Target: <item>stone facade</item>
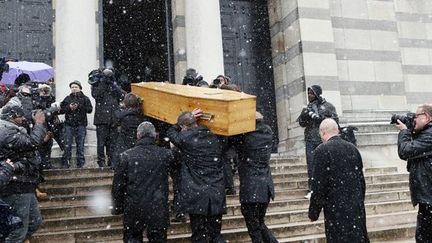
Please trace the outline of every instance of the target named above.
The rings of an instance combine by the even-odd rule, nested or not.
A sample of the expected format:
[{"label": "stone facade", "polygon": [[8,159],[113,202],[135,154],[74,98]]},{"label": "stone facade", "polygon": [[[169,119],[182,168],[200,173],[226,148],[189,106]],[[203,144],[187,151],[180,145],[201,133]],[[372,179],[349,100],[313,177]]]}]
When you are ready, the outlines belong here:
[{"label": "stone facade", "polygon": [[273,48],[273,55],[280,141],[279,151],[284,152],[303,146],[299,141],[302,134],[295,121],[301,109],[306,103],[305,87],[315,84],[321,85],[324,90],[323,96],[335,105],[342,118],[346,112],[355,112],[402,111],[413,110],[420,103],[431,102],[431,89],[427,82],[431,77],[431,24],[432,2],[425,0],[416,1],[408,0],[361,0],[357,1],[341,0],[269,0],[269,9]]},{"label": "stone facade", "polygon": [[[324,90],[323,96],[336,106],[343,122],[350,123],[358,121],[358,117],[372,121],[384,111],[406,112],[413,109],[419,104],[431,101],[432,86],[428,85],[432,74],[432,2],[426,0],[268,0],[274,76],[275,93],[279,135],[278,152],[298,154],[303,152],[303,129],[298,126],[296,119],[303,106],[307,103],[305,88],[313,84],[320,84]],[[65,4],[61,0],[57,0],[53,2],[56,9],[55,39],[56,51],[54,64],[57,70],[58,94],[62,97],[69,92],[67,84],[74,79],[86,80],[87,71],[99,65],[100,57],[99,43],[103,42],[100,37],[101,26],[99,22],[101,0],[80,0],[71,5]],[[204,66],[199,71],[208,72],[205,76],[211,77],[223,72],[222,42],[220,32],[207,29],[209,24],[199,23],[195,12],[187,11],[190,3],[204,11],[200,16],[207,21],[220,18],[218,0],[213,0],[203,5],[201,0],[171,0],[173,39],[175,82],[180,83],[186,70],[191,64]],[[68,12],[87,12],[88,18],[76,17],[64,14]],[[211,45],[201,36],[203,32],[213,36]],[[206,70],[205,66],[209,66],[208,59],[215,62],[212,70]],[[89,24],[91,19],[96,19],[95,24]],[[88,56],[87,61],[83,62],[82,56]],[[200,57],[200,53],[206,53],[206,58]],[[73,47],[77,42],[81,48]],[[70,28],[71,22],[77,28]],[[65,20],[73,17],[73,21]]]}]

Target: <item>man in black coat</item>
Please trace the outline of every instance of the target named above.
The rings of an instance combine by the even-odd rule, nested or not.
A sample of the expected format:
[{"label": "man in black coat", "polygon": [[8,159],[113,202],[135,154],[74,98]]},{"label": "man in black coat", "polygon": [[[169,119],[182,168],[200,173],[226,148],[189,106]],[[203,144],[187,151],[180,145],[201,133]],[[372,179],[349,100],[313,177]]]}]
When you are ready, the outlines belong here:
[{"label": "man in black coat", "polygon": [[36,231],[42,223],[42,219],[35,194],[36,189],[41,180],[40,169],[40,159],[36,154],[37,147],[41,144],[46,133],[44,112],[38,111],[33,114],[34,125],[29,135],[23,125],[25,123],[24,110],[18,106],[8,106],[2,108],[0,124],[0,160],[10,159],[14,164],[14,170],[12,179],[7,186],[0,188],[0,199],[11,206],[17,213],[23,222],[23,227],[15,230],[8,236],[5,242],[22,242],[26,239],[30,238]]},{"label": "man in black coat", "polygon": [[224,213],[225,203],[224,176],[223,172],[222,147],[218,137],[209,131],[209,129],[203,126],[199,126],[196,121],[196,117],[199,118],[202,113],[200,109],[196,109],[192,112],[185,112],[180,115],[177,120],[177,124],[171,127],[167,132],[169,139],[180,151],[180,159],[181,165],[179,191],[179,199],[180,212],[189,213],[191,223],[192,235],[191,239],[193,243],[210,242],[218,243],[225,242],[220,233],[222,224],[222,214]]},{"label": "man in black coat", "polygon": [[273,133],[270,127],[263,122],[263,116],[257,111],[256,118],[256,130],[245,134],[234,137],[235,145],[239,153],[239,163],[238,167],[240,182],[240,193],[241,211],[244,217],[248,231],[253,243],[274,243],[278,242],[272,234],[265,224],[265,215],[270,199],[274,199],[275,192],[269,163],[273,144]]},{"label": "man in black coat", "polygon": [[143,242],[143,232],[147,227],[147,237],[150,242],[166,242],[167,238],[167,229],[169,225],[168,188],[168,166],[173,160],[173,156],[170,150],[165,148],[160,147],[155,144],[156,131],[153,125],[149,122],[142,122],[137,129],[137,144],[132,148],[122,153],[120,157],[120,162],[115,171],[112,190],[112,195],[114,203],[113,214],[119,214],[124,213],[124,223],[123,236],[124,242],[133,242],[131,243]]},{"label": "man in black coat", "polygon": [[364,203],[365,197],[365,182],[362,170],[363,166],[361,155],[354,145],[344,140],[338,136],[339,132],[337,123],[332,119],[325,119],[321,124],[319,130],[323,143],[316,148],[314,155],[315,166],[314,167],[312,183],[312,194],[309,209],[309,217],[312,222],[318,220],[321,210],[324,209],[325,230],[327,242],[369,242],[366,225],[366,216]]},{"label": "man in black coat", "polygon": [[124,92],[116,82],[114,74],[108,69],[103,70],[104,78],[98,82],[92,85],[91,89],[92,91],[92,95],[96,102],[94,118],[94,125],[96,126],[97,148],[97,162],[100,167],[105,167],[105,150],[106,148],[107,162],[108,166],[111,166],[111,162],[114,143],[117,136],[117,129],[116,118],[114,112],[119,109],[120,103],[124,97]]},{"label": "man in black coat", "polygon": [[411,199],[414,206],[419,205],[417,220],[416,238],[416,242],[432,242],[432,104],[426,104],[418,107],[416,113],[414,120],[415,124],[414,131],[408,130],[406,125],[399,120],[397,126],[400,130],[398,140],[398,152],[401,159],[409,161],[407,168],[410,173],[409,175]]},{"label": "man in black coat", "polygon": [[[309,103],[301,112],[297,120],[300,126],[305,128],[304,132],[304,136],[306,148],[306,156],[308,172],[308,178],[309,190],[311,186],[311,181],[313,168],[314,164],[313,159],[314,156],[313,153],[316,147],[321,144],[321,139],[319,133],[319,128],[321,121],[327,118],[334,118],[338,123],[338,116],[335,108],[331,103],[326,101],[322,96],[322,88],[318,85],[313,85],[310,87],[308,87],[308,97]],[[305,197],[310,199],[310,193]]]},{"label": "man in black coat", "polygon": [[89,98],[81,91],[82,89],[81,84],[77,79],[69,84],[71,90],[71,94],[64,98],[64,99],[60,104],[61,109],[60,113],[65,114],[65,147],[62,158],[62,166],[69,169],[71,156],[72,144],[74,138],[77,145],[76,153],[77,161],[77,167],[79,168],[83,167],[85,163],[84,150],[84,144],[86,135],[87,119],[87,114],[91,113],[93,108]]}]

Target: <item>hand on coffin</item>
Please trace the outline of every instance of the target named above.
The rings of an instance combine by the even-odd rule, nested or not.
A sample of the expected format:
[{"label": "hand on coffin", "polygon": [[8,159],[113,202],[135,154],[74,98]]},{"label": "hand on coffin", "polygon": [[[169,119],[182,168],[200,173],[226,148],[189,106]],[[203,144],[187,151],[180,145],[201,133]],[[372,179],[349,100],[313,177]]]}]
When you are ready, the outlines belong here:
[{"label": "hand on coffin", "polygon": [[204,114],[202,114],[202,110],[198,108],[196,108],[191,112],[197,121],[198,119],[199,121],[200,117]]}]

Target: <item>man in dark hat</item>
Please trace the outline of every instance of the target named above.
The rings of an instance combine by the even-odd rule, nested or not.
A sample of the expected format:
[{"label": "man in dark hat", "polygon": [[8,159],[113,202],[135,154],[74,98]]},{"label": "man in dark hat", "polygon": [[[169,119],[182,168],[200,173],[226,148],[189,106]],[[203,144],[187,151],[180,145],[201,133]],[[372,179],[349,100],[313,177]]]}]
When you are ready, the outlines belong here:
[{"label": "man in dark hat", "polygon": [[[308,94],[308,98],[309,104],[301,111],[300,115],[297,119],[301,127],[305,128],[304,132],[304,136],[306,147],[306,156],[308,171],[308,178],[309,176],[308,184],[310,190],[311,184],[312,173],[313,167],[313,152],[317,146],[322,143],[319,133],[319,127],[321,122],[326,118],[332,118],[338,122],[338,116],[335,107],[330,103],[325,100],[322,96],[322,88],[318,85],[313,85],[307,88]],[[311,196],[310,192],[305,196],[308,200]]]},{"label": "man in dark hat", "polygon": [[87,119],[87,114],[92,112],[93,108],[89,98],[83,94],[81,84],[77,79],[69,84],[71,90],[71,94],[64,99],[60,104],[61,109],[60,113],[65,115],[65,147],[64,152],[62,158],[62,167],[69,168],[70,164],[72,144],[74,137],[77,145],[77,167],[83,167],[85,162],[84,153],[84,145],[86,133]]}]

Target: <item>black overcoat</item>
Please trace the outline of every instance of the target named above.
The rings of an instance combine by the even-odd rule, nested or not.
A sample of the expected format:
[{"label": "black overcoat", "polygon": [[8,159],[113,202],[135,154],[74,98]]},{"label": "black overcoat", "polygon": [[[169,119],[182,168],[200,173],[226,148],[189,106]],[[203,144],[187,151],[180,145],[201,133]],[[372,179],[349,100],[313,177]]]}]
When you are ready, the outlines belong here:
[{"label": "black overcoat", "polygon": [[261,121],[257,121],[255,131],[234,137],[233,140],[239,155],[239,162],[238,169],[240,181],[240,203],[267,203],[274,198],[274,187],[269,163],[273,144],[273,133],[270,127]]},{"label": "black overcoat", "polygon": [[96,102],[95,107],[94,121],[94,125],[111,125],[115,124],[116,120],[114,111],[118,110],[120,106],[120,102],[124,99],[124,93],[121,88],[114,83],[104,82],[100,82],[91,87],[91,93]]},{"label": "black overcoat", "polygon": [[218,137],[209,131],[207,127],[201,126],[193,127],[187,130],[182,131],[177,124],[168,129],[167,134],[170,140],[180,151],[180,159],[181,165],[179,187],[179,201],[180,211],[185,213],[205,215],[219,215],[224,213],[225,203],[225,192],[223,168],[222,152],[221,143]]},{"label": "black overcoat", "polygon": [[112,189],[112,195],[114,207],[113,214],[119,214],[124,213],[124,217],[131,217],[136,220],[143,220],[146,224],[152,228],[165,228],[169,226],[168,187],[168,166],[173,160],[173,156],[170,150],[157,146],[152,138],[143,138],[137,142],[136,146],[128,150],[121,154],[120,162],[115,170]]},{"label": "black overcoat", "polygon": [[413,205],[417,205],[419,203],[432,205],[432,124],[428,124],[424,130],[415,134],[406,129],[399,132],[398,143],[398,152],[401,159],[408,161],[408,165],[410,185],[411,198]]},{"label": "black overcoat", "polygon": [[367,234],[366,221],[366,216],[364,204],[365,194],[365,182],[362,170],[363,166],[361,155],[354,145],[344,140],[338,136],[334,136],[324,143],[317,147],[314,154],[314,161],[316,161],[313,172],[312,187],[312,195],[309,210],[309,218],[314,220],[318,219],[321,209],[324,209],[325,230],[326,234],[327,242],[369,242]]},{"label": "black overcoat", "polygon": [[117,121],[118,126],[119,124],[119,131],[118,135],[115,139],[114,151],[113,156],[111,160],[112,164],[116,166],[119,162],[121,153],[135,146],[137,138],[136,134],[138,126],[143,122],[147,120],[143,114],[140,108],[130,108],[128,109],[124,109],[116,111],[115,114]]},{"label": "black overcoat", "polygon": [[40,169],[40,158],[36,154],[37,147],[43,142],[43,139],[47,131],[44,125],[40,124],[35,124],[32,129],[30,134],[28,134],[26,128],[19,126],[12,122],[4,120],[0,120],[0,160],[10,159],[19,169],[15,169],[12,179],[6,187],[0,189],[0,194],[5,195],[25,193],[32,193],[35,191],[36,187],[41,180]]}]

